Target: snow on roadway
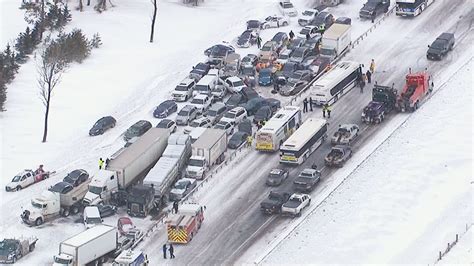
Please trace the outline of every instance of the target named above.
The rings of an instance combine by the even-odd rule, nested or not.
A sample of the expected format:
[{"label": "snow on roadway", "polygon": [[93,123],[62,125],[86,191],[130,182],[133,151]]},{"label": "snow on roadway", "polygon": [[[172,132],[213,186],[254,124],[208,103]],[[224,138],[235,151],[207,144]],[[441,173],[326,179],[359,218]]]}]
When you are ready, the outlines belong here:
[{"label": "snow on roadway", "polygon": [[[438,251],[444,249],[447,242],[452,242],[456,233],[463,234],[467,223],[471,224],[472,210],[471,202],[472,144],[472,99],[472,83],[473,59],[449,80],[447,85],[436,94],[361,165],[342,185],[278,246],[265,259],[262,264],[287,263],[303,264],[309,262],[318,263],[434,263],[437,257]],[[461,263],[469,263],[469,260],[462,260]]]},{"label": "snow on roadway", "polygon": [[[438,262],[438,264],[445,265],[449,265],[462,264],[467,262],[471,262],[471,265],[474,260],[473,253],[473,232],[472,227],[459,239],[459,240],[455,246],[450,250],[448,254],[443,257],[441,261]],[[450,242],[454,241],[453,237]]]}]

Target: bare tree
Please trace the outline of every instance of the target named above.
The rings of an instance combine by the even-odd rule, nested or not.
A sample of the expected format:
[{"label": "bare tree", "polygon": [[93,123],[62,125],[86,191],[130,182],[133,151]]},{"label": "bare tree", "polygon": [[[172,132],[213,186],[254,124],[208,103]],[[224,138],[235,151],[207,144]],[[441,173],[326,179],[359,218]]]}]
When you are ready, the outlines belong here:
[{"label": "bare tree", "polygon": [[63,50],[61,46],[57,44],[56,46],[54,42],[41,52],[41,57],[37,65],[38,79],[38,83],[40,91],[40,98],[42,102],[45,107],[44,126],[42,142],[46,142],[47,138],[48,128],[48,121],[51,104],[52,93],[61,80],[61,77],[64,72],[66,68],[66,64],[63,58]]},{"label": "bare tree", "polygon": [[157,0],[152,0],[153,6],[154,6],[154,10],[152,20],[151,28],[150,43],[153,43],[154,35],[154,28],[156,19],[157,11]]}]

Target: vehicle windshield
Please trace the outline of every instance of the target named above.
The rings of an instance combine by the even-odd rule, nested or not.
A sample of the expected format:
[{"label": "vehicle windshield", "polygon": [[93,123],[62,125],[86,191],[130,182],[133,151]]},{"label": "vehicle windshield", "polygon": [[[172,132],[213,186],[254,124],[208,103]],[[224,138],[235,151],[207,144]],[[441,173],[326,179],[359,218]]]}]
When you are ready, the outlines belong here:
[{"label": "vehicle windshield", "polygon": [[273,173],[272,172],[269,176],[269,179],[280,179],[281,177],[281,175]]},{"label": "vehicle windshield", "polygon": [[196,104],[204,104],[204,100],[202,99],[196,99],[196,98],[192,100],[191,103]]},{"label": "vehicle windshield", "polygon": [[243,86],[244,85],[242,81],[240,80],[233,82],[233,86],[236,87]]},{"label": "vehicle windshield", "polygon": [[297,49],[293,52],[292,57],[302,57],[304,53],[304,50],[302,49]]},{"label": "vehicle windshield", "polygon": [[182,86],[178,85],[175,89],[177,91],[187,91],[188,90],[186,86]]},{"label": "vehicle windshield", "polygon": [[310,29],[308,28],[303,28],[300,32],[300,33],[305,35],[309,33],[310,33]]},{"label": "vehicle windshield", "polygon": [[208,90],[208,86],[204,85],[196,85],[195,89],[196,91],[207,92]]},{"label": "vehicle windshield", "polygon": [[16,182],[20,181],[21,176],[19,175],[15,176],[12,180],[12,182]]},{"label": "vehicle windshield", "polygon": [[313,175],[311,173],[303,172],[300,174],[300,177],[309,178],[313,178]]},{"label": "vehicle windshield", "polygon": [[217,129],[221,129],[225,130],[225,125],[223,124],[216,124],[215,128]]},{"label": "vehicle windshield", "polygon": [[188,182],[180,182],[175,185],[175,189],[186,189],[187,183]]},{"label": "vehicle windshield", "polygon": [[34,201],[31,201],[32,206],[35,208],[42,209],[44,208],[43,204],[38,203]]},{"label": "vehicle windshield", "polygon": [[289,58],[289,54],[283,53],[281,55],[280,53],[279,59],[288,59]]},{"label": "vehicle windshield", "polygon": [[180,116],[188,116],[189,112],[190,111],[185,110],[181,110],[178,114]]},{"label": "vehicle windshield", "polygon": [[102,222],[100,217],[87,217],[86,219],[86,223],[89,224],[97,224]]},{"label": "vehicle windshield", "polygon": [[224,46],[214,46],[211,50],[211,54],[210,52],[211,57],[222,57],[226,56],[228,49],[223,47]]},{"label": "vehicle windshield", "polygon": [[297,198],[290,198],[289,202],[290,201],[291,202],[300,203],[300,200]]},{"label": "vehicle windshield", "polygon": [[289,63],[288,63],[286,64],[285,64],[282,70],[284,72],[292,72],[294,68],[294,65],[293,65]]},{"label": "vehicle windshield", "polygon": [[213,110],[209,110],[207,114],[209,116],[217,116],[217,111]]},{"label": "vehicle windshield", "polygon": [[263,46],[261,50],[264,51],[271,51],[272,50],[272,46],[270,45],[267,45]]},{"label": "vehicle windshield", "polygon": [[251,58],[246,56],[246,57],[243,58],[241,62],[243,63],[247,63],[252,61],[252,59]]},{"label": "vehicle windshield", "polygon": [[203,167],[204,165],[204,161],[195,159],[190,159],[188,165],[190,166]]},{"label": "vehicle windshield", "polygon": [[276,195],[272,194],[270,194],[269,197],[269,199],[275,201],[279,201],[280,199],[280,197]]},{"label": "vehicle windshield", "polygon": [[313,16],[315,12],[313,11],[312,11],[307,10],[303,12],[302,15],[305,16]]},{"label": "vehicle windshield", "polygon": [[328,55],[330,56],[334,54],[334,50],[332,49],[323,48],[321,49],[320,50],[320,54],[323,55]]},{"label": "vehicle windshield", "polygon": [[103,189],[102,187],[90,186],[89,187],[89,192],[96,194],[100,194],[101,193]]},{"label": "vehicle windshield", "polygon": [[224,117],[229,118],[235,118],[236,114],[234,113],[226,112],[224,115]]},{"label": "vehicle windshield", "polygon": [[430,47],[431,48],[438,49],[440,50],[444,48],[445,41],[440,40],[436,40]]},{"label": "vehicle windshield", "polygon": [[289,8],[293,8],[293,4],[288,2],[284,2],[286,3],[283,3],[283,8],[288,9]]},{"label": "vehicle windshield", "polygon": [[243,68],[242,71],[243,74],[248,75],[253,75],[254,73],[253,68]]},{"label": "vehicle windshield", "polygon": [[[140,128],[137,126],[132,126],[130,129],[130,133],[134,134],[138,134],[140,132]],[[70,182],[66,180],[66,177],[65,180],[66,182]]]},{"label": "vehicle windshield", "polygon": [[54,256],[54,260],[56,264],[57,263],[61,265],[68,265],[72,264],[72,259],[65,259]]}]

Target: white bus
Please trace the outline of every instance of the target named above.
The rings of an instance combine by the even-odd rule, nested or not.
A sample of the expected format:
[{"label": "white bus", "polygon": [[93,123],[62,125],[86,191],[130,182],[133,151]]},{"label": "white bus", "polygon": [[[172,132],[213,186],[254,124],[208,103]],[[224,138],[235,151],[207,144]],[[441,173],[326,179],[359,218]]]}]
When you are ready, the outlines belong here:
[{"label": "white bus", "polygon": [[286,139],[300,126],[302,122],[301,111],[299,107],[293,106],[286,106],[281,109],[259,130],[256,134],[256,149],[260,151],[271,151],[269,152],[277,151]]},{"label": "white bus", "polygon": [[423,10],[425,9],[435,1],[433,0],[397,0],[396,3],[396,15],[399,16],[416,16],[422,13]]},{"label": "white bus", "polygon": [[352,89],[356,84],[357,77],[362,74],[361,64],[350,61],[344,61],[338,63],[334,66],[325,74],[320,78],[312,85],[310,93],[316,105],[331,104],[335,102],[341,97]]},{"label": "white bus", "polygon": [[288,138],[280,148],[280,163],[297,164],[302,164],[310,155],[313,152],[318,148],[327,137],[327,130],[328,124],[325,119],[314,118],[310,118],[304,122],[301,126],[292,136]]}]

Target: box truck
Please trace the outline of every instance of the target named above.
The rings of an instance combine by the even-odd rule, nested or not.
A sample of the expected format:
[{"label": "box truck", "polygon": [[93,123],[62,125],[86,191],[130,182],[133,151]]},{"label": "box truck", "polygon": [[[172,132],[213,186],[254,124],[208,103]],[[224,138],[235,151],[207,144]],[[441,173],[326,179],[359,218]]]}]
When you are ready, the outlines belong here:
[{"label": "box truck", "polygon": [[329,57],[332,61],[348,48],[351,43],[351,25],[341,24],[334,24],[325,31],[322,37],[320,52],[321,55],[325,57]]}]

